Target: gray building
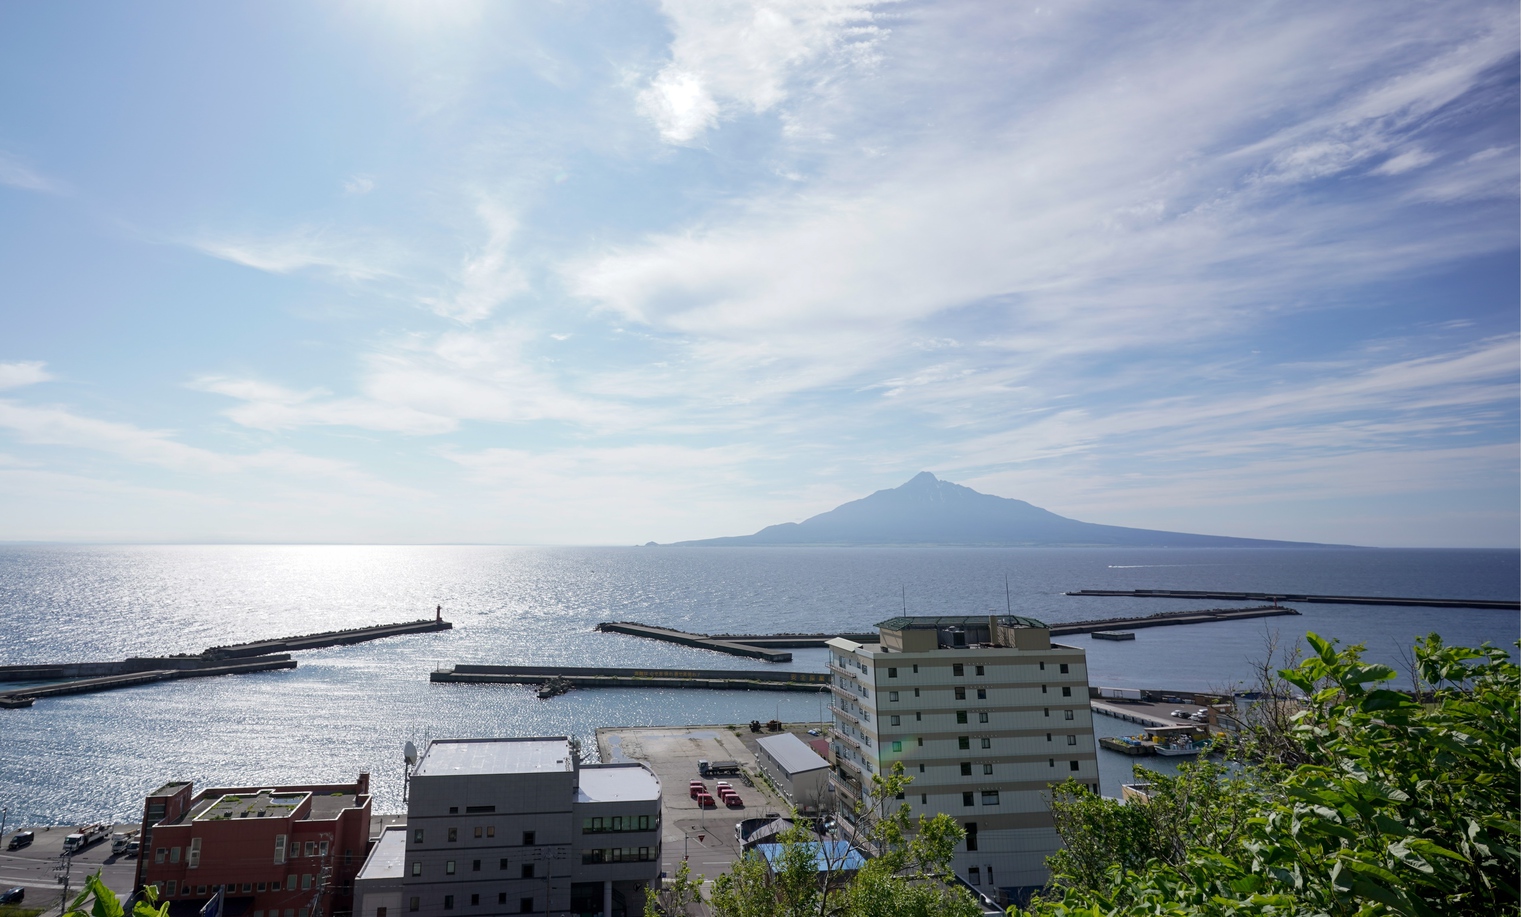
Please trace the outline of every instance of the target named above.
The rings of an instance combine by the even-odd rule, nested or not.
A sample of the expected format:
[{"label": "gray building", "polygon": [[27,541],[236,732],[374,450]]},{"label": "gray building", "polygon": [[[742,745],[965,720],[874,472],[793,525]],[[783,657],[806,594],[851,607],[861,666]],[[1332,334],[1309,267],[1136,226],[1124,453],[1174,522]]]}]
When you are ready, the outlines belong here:
[{"label": "gray building", "polygon": [[354,893],[356,913],[359,917],[401,917],[406,854],[406,825],[397,825],[385,828],[371,849],[355,880]]},{"label": "gray building", "polygon": [[829,763],[793,733],[785,732],[777,735],[761,737],[757,741],[757,760],[761,768],[771,777],[783,794],[799,813],[816,814],[824,807],[829,793]]},{"label": "gray building", "polygon": [[645,887],[660,875],[661,788],[656,775],[642,764],[579,766],[567,737],[442,740],[432,742],[411,775],[400,913],[379,915],[362,900],[360,917],[492,917],[505,914],[594,915],[617,917],[641,912]]}]

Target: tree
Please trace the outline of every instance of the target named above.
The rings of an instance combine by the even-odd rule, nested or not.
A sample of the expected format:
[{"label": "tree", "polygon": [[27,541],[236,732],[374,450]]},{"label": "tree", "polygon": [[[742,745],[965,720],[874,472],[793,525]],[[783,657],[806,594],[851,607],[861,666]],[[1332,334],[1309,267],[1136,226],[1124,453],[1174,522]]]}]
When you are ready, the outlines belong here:
[{"label": "tree", "polygon": [[[99,872],[86,877],[83,889],[69,906],[63,917],[124,917],[124,908],[117,895],[105,886]],[[140,899],[133,906],[132,917],[166,917],[169,903],[157,904],[157,892],[155,886],[148,886],[143,889]]]},{"label": "tree", "polygon": [[1152,777],[1154,794],[1145,816],[1119,813],[1118,802],[1079,800],[1068,790],[1053,797],[1060,832],[1071,850],[1052,858],[1055,894],[1032,905],[1031,912],[1046,917],[1120,915],[1322,914],[1347,917],[1515,914],[1521,877],[1518,724],[1521,720],[1521,671],[1502,650],[1445,647],[1435,634],[1415,646],[1416,669],[1430,691],[1428,702],[1380,686],[1396,675],[1390,667],[1363,663],[1360,646],[1341,649],[1310,633],[1313,656],[1278,674],[1305,697],[1287,734],[1294,746],[1244,763],[1236,775],[1208,763],[1185,765],[1177,778]]},{"label": "tree", "polygon": [[644,917],[673,917],[690,914],[693,907],[703,909],[702,890],[703,876],[699,874],[694,879],[687,863],[684,859],[673,878],[664,882],[658,891],[645,896]]}]

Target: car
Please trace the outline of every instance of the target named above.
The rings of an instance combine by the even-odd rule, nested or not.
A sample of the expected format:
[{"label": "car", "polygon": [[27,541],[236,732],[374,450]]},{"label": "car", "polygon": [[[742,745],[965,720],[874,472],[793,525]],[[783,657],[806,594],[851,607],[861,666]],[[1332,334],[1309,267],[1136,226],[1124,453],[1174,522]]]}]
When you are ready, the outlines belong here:
[{"label": "car", "polygon": [[731,792],[723,798],[725,803],[729,808],[744,808],[744,804],[740,796],[736,793]]},{"label": "car", "polygon": [[807,734],[817,737],[821,735],[820,730],[811,728],[807,730]]},{"label": "car", "polygon": [[34,832],[30,831],[21,831],[13,835],[8,845],[8,849],[12,850],[16,850],[29,845],[34,841]]},{"label": "car", "polygon": [[140,841],[134,840],[128,843],[124,852],[124,856],[130,858],[134,858],[138,856],[140,852]]},{"label": "car", "polygon": [[1188,718],[1190,714],[1186,711],[1179,709],[1175,709],[1170,712],[1169,716],[1176,718]]},{"label": "car", "polygon": [[13,905],[21,903],[24,899],[25,895],[25,888],[18,886],[9,889],[0,894],[0,905]]},{"label": "car", "polygon": [[699,808],[716,808],[716,803],[713,796],[706,792],[700,792],[696,797]]}]

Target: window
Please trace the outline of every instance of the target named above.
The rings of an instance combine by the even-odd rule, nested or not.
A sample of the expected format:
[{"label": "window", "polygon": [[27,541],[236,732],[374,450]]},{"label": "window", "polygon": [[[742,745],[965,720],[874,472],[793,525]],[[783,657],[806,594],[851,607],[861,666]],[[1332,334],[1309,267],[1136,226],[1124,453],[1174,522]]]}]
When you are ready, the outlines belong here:
[{"label": "window", "polygon": [[247,894],[252,893],[253,890],[252,883],[243,883],[242,888],[242,893]]},{"label": "window", "polygon": [[177,884],[176,880],[168,880],[167,884],[166,893],[168,896],[172,896],[176,894],[176,890]]},{"label": "window", "polygon": [[1041,690],[1043,694],[1048,693],[1048,686],[1043,684],[1041,687]]},{"label": "window", "polygon": [[980,747],[983,749],[991,749],[991,737],[980,737]]},{"label": "window", "polygon": [[1077,737],[1075,734],[1067,735],[1067,744],[1070,746],[1075,746],[1077,743]]},{"label": "window", "polygon": [[964,676],[964,665],[960,663],[957,663],[952,666],[953,671],[952,672],[953,676]]},{"label": "window", "polygon": [[1054,768],[1054,758],[1050,759],[1048,759],[1048,766]]},{"label": "window", "polygon": [[208,888],[204,885],[200,885],[198,888],[197,894],[202,895],[206,894]]},{"label": "window", "polygon": [[302,874],[301,879],[301,887],[303,891],[310,890],[312,883],[312,878],[311,874]]},{"label": "window", "polygon": [[481,871],[481,860],[476,859],[472,861],[472,871],[477,872]]},{"label": "window", "polygon": [[1071,686],[1062,686],[1062,696],[1067,697],[1071,696]]},{"label": "window", "polygon": [[456,872],[456,862],[453,860],[447,860],[445,866],[446,875],[454,875]]},{"label": "window", "polygon": [[315,855],[316,851],[316,844],[312,841],[305,841],[304,852],[306,857],[311,857]]},{"label": "window", "polygon": [[919,670],[918,664],[912,664],[912,671],[914,674],[918,674]]},{"label": "window", "polygon": [[978,718],[979,723],[989,723],[989,713],[986,711],[979,711],[978,715],[979,719]]},{"label": "window", "polygon": [[424,829],[418,828],[413,830],[413,843],[419,845],[424,844]]},{"label": "window", "polygon": [[921,696],[920,693],[920,689],[916,687],[914,690],[914,695],[916,698]]},{"label": "window", "polygon": [[420,898],[415,896],[409,897],[409,911],[416,912],[420,910]]},{"label": "window", "polygon": [[480,897],[478,893],[473,893],[471,896],[471,906],[478,906],[480,903]]},{"label": "window", "polygon": [[520,878],[534,878],[534,874],[535,868],[533,863],[525,863],[521,865],[520,874]]},{"label": "window", "polygon": [[499,869],[504,871],[508,869],[508,858],[503,857],[499,861]]},{"label": "window", "polygon": [[921,805],[927,805],[927,793],[921,793]]},{"label": "window", "polygon": [[977,886],[981,885],[981,873],[980,868],[976,866],[968,867],[967,873],[969,885]]},{"label": "window", "polygon": [[497,903],[500,905],[505,905],[507,901],[507,892],[501,892],[498,894]]},{"label": "window", "polygon": [[536,836],[534,831],[525,831],[522,835],[522,846],[533,846],[535,843],[535,838]]},{"label": "window", "polygon": [[966,700],[966,689],[963,687],[956,687],[954,690],[954,698],[957,700]]},{"label": "window", "polygon": [[982,665],[977,665],[975,668],[975,675],[981,676],[985,674],[985,667]]},{"label": "window", "polygon": [[[487,838],[495,838],[495,825],[487,825],[486,828],[486,834]],[[494,808],[493,806],[488,808]]]},{"label": "window", "polygon": [[1075,772],[1079,770],[1079,760],[1070,760],[1070,770]]},{"label": "window", "polygon": [[967,822],[964,827],[966,834],[966,849],[969,851],[978,851],[978,843],[977,824],[974,822]]},{"label": "window", "polygon": [[198,868],[199,864],[202,842],[202,838],[193,838],[188,848],[187,857],[187,868]]},{"label": "window", "polygon": [[1075,716],[1073,710],[1065,710],[1064,713],[1064,719],[1069,721],[1074,720]]},{"label": "window", "polygon": [[387,911],[387,907],[377,907],[375,917],[386,917]]},{"label": "window", "polygon": [[1061,663],[1059,666],[1059,672],[1063,674],[1069,674],[1069,663]]},{"label": "window", "polygon": [[286,885],[286,891],[294,891],[296,888],[296,884],[298,880],[296,874],[293,873],[287,876]]},{"label": "window", "polygon": [[467,806],[465,810],[467,814],[472,814],[495,813],[495,805],[478,805],[476,806]]},{"label": "window", "polygon": [[892,742],[892,752],[902,752],[902,742],[896,740]]},{"label": "window", "polygon": [[981,792],[981,801],[983,806],[997,806],[999,803],[999,790],[985,790]]},{"label": "window", "polygon": [[473,833],[474,838],[479,839],[484,837],[484,826],[474,826]]},{"label": "window", "polygon": [[972,766],[970,762],[962,762],[960,765],[960,772],[962,776],[972,776]]},{"label": "window", "polygon": [[888,667],[888,678],[898,678],[897,668],[895,667]]},{"label": "window", "polygon": [[962,802],[964,807],[972,807],[974,804],[974,793],[969,791],[962,793]]},{"label": "window", "polygon": [[411,869],[411,873],[413,877],[421,876],[422,872],[422,864],[420,861],[412,862]]},{"label": "window", "polygon": [[267,890],[267,882],[258,882],[256,890],[261,893]]},{"label": "window", "polygon": [[452,910],[454,907],[454,895],[444,895],[443,908],[446,910]]},{"label": "window", "polygon": [[890,725],[895,726],[900,725],[900,715],[890,715]]},{"label": "window", "polygon": [[1046,742],[1053,742],[1053,733],[1046,733]]},{"label": "window", "polygon": [[899,702],[899,691],[889,691],[889,702]]},{"label": "window", "polygon": [[456,842],[458,835],[458,829],[454,827],[447,828],[447,840],[450,842]]},{"label": "window", "polygon": [[1042,714],[1046,717],[1050,717],[1050,708],[1046,707],[1048,708],[1043,708],[1044,710],[1044,714]]},{"label": "window", "polygon": [[980,700],[985,700],[987,697],[987,689],[983,688],[977,688],[977,698]]},{"label": "window", "polygon": [[958,737],[958,748],[961,750],[970,750],[970,737],[966,736]]},{"label": "window", "polygon": [[[925,765],[921,762],[918,766],[920,774],[925,772]],[[922,744],[922,739],[921,742]]]},{"label": "window", "polygon": [[915,711],[915,717],[916,721],[922,721],[922,712]]},{"label": "window", "polygon": [[1039,669],[1043,671],[1045,670],[1045,662],[1040,660],[1039,665]]},{"label": "window", "polygon": [[918,747],[923,747],[924,741],[922,737],[918,737],[916,740]]},{"label": "window", "polygon": [[176,863],[180,862],[181,854],[181,847],[171,847],[169,853],[169,863]]},{"label": "window", "polygon": [[329,842],[324,840],[319,842],[318,849],[318,856],[327,856],[329,849]]},{"label": "window", "polygon": [[534,913],[534,899],[530,897],[520,899],[520,913]]},{"label": "window", "polygon": [[156,848],[154,861],[156,864],[160,864],[164,863],[167,855],[167,848]]},{"label": "window", "polygon": [[993,771],[993,765],[990,763],[984,763],[982,766],[982,771],[984,775],[992,775]]},{"label": "window", "polygon": [[459,814],[459,807],[455,806],[449,807],[449,814]]},{"label": "window", "polygon": [[956,711],[956,723],[960,724],[964,724],[968,722],[968,711],[963,710],[961,711]]}]

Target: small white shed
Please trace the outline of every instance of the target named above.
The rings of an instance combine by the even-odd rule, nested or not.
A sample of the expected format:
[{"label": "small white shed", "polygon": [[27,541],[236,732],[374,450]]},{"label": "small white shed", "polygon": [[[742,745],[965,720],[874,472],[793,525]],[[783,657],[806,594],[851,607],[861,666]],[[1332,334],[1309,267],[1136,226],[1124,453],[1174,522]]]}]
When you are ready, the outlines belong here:
[{"label": "small white shed", "polygon": [[816,813],[824,803],[828,792],[828,763],[794,734],[785,732],[776,735],[760,737],[757,741],[758,749],[757,762],[800,813]]}]

